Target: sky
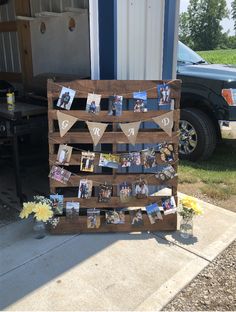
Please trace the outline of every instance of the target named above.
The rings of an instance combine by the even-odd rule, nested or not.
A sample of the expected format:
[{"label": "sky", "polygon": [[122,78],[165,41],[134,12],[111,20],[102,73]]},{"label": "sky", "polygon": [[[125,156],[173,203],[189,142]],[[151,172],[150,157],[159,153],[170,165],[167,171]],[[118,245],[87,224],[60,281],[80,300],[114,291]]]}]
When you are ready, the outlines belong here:
[{"label": "sky", "polygon": [[[225,32],[228,32],[226,31],[230,30],[230,35],[235,35],[234,28],[234,23],[232,19],[230,18],[228,19],[223,19],[221,25],[222,25]],[[187,10],[187,7],[189,3],[189,0],[180,0],[180,12],[183,12]],[[231,10],[231,4],[232,0],[226,0],[228,7],[229,10]]]}]

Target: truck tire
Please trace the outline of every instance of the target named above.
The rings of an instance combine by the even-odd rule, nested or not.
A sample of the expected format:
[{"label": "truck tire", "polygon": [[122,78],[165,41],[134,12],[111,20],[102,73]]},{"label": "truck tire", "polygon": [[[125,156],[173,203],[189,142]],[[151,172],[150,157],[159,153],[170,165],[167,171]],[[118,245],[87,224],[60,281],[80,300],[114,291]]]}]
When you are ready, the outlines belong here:
[{"label": "truck tire", "polygon": [[210,118],[203,112],[197,109],[193,108],[187,108],[181,109],[180,118],[180,134],[179,151],[179,155],[180,159],[191,160],[189,161],[205,160],[209,158],[212,154],[216,146],[216,142],[217,138],[216,134],[216,130]]}]

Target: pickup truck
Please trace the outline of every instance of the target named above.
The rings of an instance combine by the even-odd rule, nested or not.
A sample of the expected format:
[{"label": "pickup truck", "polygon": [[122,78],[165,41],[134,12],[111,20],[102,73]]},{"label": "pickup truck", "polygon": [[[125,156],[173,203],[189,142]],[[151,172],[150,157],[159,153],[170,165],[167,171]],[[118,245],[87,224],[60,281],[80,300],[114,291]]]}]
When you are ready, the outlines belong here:
[{"label": "pickup truck", "polygon": [[205,160],[211,156],[218,142],[223,138],[236,139],[236,65],[227,65],[209,64],[200,56],[181,42],[179,41],[178,52],[177,77],[182,80],[181,100],[180,132],[179,154],[180,158],[193,161],[200,160]]}]

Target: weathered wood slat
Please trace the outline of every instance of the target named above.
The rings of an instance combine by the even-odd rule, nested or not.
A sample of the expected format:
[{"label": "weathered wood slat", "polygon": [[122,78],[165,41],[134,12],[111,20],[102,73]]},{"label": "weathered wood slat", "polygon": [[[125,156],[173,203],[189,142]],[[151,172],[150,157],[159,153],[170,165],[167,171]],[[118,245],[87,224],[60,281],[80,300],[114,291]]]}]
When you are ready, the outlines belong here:
[{"label": "weathered wood slat", "polygon": [[[79,110],[70,110],[72,111],[61,110],[62,113],[78,118],[78,119],[83,121],[102,122],[127,122],[146,121],[155,117],[163,115],[169,112],[170,111],[165,110],[155,111],[151,111],[144,113],[136,113],[132,111],[123,111],[123,114],[119,117],[113,116],[109,116],[107,111],[100,111],[99,115],[89,113],[85,111]],[[57,111],[59,110],[49,110],[48,113],[50,119],[57,120]],[[174,121],[177,120],[178,114],[178,110],[174,110]]]},{"label": "weathered wood slat", "polygon": [[96,229],[91,229],[87,228],[87,216],[72,217],[74,218],[65,217],[61,217],[59,223],[55,229],[51,228],[51,234],[65,234],[88,233],[101,233],[124,232],[138,232],[149,231],[153,232],[158,231],[171,231],[177,227],[177,221],[176,214],[174,214],[163,216],[163,220],[161,220],[154,224],[151,224],[146,214],[143,214],[143,218],[144,224],[143,226],[135,227],[131,225],[130,220],[130,216],[125,214],[125,224],[116,225],[106,224],[105,221],[105,217],[101,215],[101,224],[100,228]]},{"label": "weathered wood slat", "polygon": [[[79,167],[81,160],[81,152],[79,153],[77,153],[73,151],[69,165],[78,165]],[[49,158],[50,165],[55,164],[57,159],[57,154],[51,154],[50,153]],[[159,153],[156,153],[156,157],[158,165],[159,164],[167,164],[166,162],[162,161]],[[100,154],[96,153],[98,154],[95,154],[95,161],[94,159],[95,166],[99,164]],[[177,163],[175,162],[176,161],[172,162],[167,163],[173,165]],[[117,152],[118,155],[121,155],[122,153],[122,152]],[[124,151],[123,154],[128,153]],[[119,166],[119,170],[121,167],[122,166]],[[108,153],[108,154],[110,153],[106,152],[104,153]],[[176,159],[178,159],[177,156]],[[54,144],[56,144],[55,142]],[[100,168],[102,168],[101,166]]]},{"label": "weathered wood slat", "polygon": [[[101,183],[108,182],[106,183],[116,184],[120,184],[125,181],[130,183],[134,183],[137,179],[142,178],[146,179],[148,184],[151,185],[161,184],[161,181],[157,180],[153,174],[139,174],[141,173],[136,174],[126,173],[128,174],[122,173],[117,173],[115,177],[111,174],[110,175],[106,174],[83,174],[81,173],[77,176],[71,176],[67,184],[63,184],[53,179],[51,179],[50,183],[52,187],[62,187],[60,188],[69,187],[74,187],[79,186],[80,180],[82,179],[86,179],[91,180],[94,182],[94,186],[98,186]],[[172,179],[164,182],[163,184],[166,185],[171,186],[176,185],[177,181],[177,177],[176,177]]]},{"label": "weathered wood slat", "polygon": [[[60,144],[64,143],[71,144],[93,144],[91,136],[89,132],[81,131],[69,132],[63,137],[60,136],[59,132],[55,132],[49,135],[49,144]],[[147,131],[140,131],[137,136],[136,144],[155,144],[160,143],[165,141],[169,143],[178,143],[178,132],[173,132],[172,138],[162,131],[159,132],[151,130],[151,131],[145,130]],[[104,144],[130,144],[128,139],[123,132],[105,132],[99,143]]]},{"label": "weathered wood slat", "polygon": [[161,205],[161,198],[166,197],[162,195],[163,196],[150,196],[146,198],[140,199],[136,199],[135,197],[131,198],[128,202],[122,202],[120,201],[120,197],[111,197],[110,201],[106,203],[99,203],[97,197],[92,197],[89,199],[83,199],[76,197],[66,197],[64,198],[64,202],[79,202],[81,208],[87,208],[85,209],[92,208],[106,208],[104,209],[113,208],[118,208],[139,207],[144,207],[148,205],[156,202]]},{"label": "weathered wood slat", "polygon": [[[157,98],[157,85],[163,83],[163,81],[155,80],[145,80],[147,81],[139,80],[131,80],[127,81],[123,80],[78,80],[67,82],[53,82],[52,80],[48,80],[48,88],[50,91],[50,95],[54,98],[58,98],[60,94],[62,86],[68,87],[76,91],[76,98],[87,98],[88,93],[93,93],[102,94],[102,98],[106,98],[115,94],[122,95],[126,98],[133,98],[133,92],[141,90],[142,91],[146,90],[149,99],[153,98]],[[179,80],[174,80],[170,85],[172,89],[171,98],[179,98],[179,92],[181,81]]]}]

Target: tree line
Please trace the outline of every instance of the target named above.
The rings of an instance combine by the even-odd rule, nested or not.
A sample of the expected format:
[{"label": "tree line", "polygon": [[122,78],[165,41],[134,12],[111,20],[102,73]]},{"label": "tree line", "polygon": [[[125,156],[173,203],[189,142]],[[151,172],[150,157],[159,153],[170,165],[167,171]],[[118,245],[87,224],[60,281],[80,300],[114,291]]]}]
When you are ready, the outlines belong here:
[{"label": "tree line", "polygon": [[[236,49],[236,0],[233,0],[231,4],[231,10],[228,10],[226,0],[190,0],[187,11],[180,14],[179,33],[179,39],[191,48],[196,51],[202,51],[220,49]],[[235,36],[230,36],[228,32],[223,32],[223,28],[220,23],[224,18],[228,18],[231,14],[234,24]]]}]

